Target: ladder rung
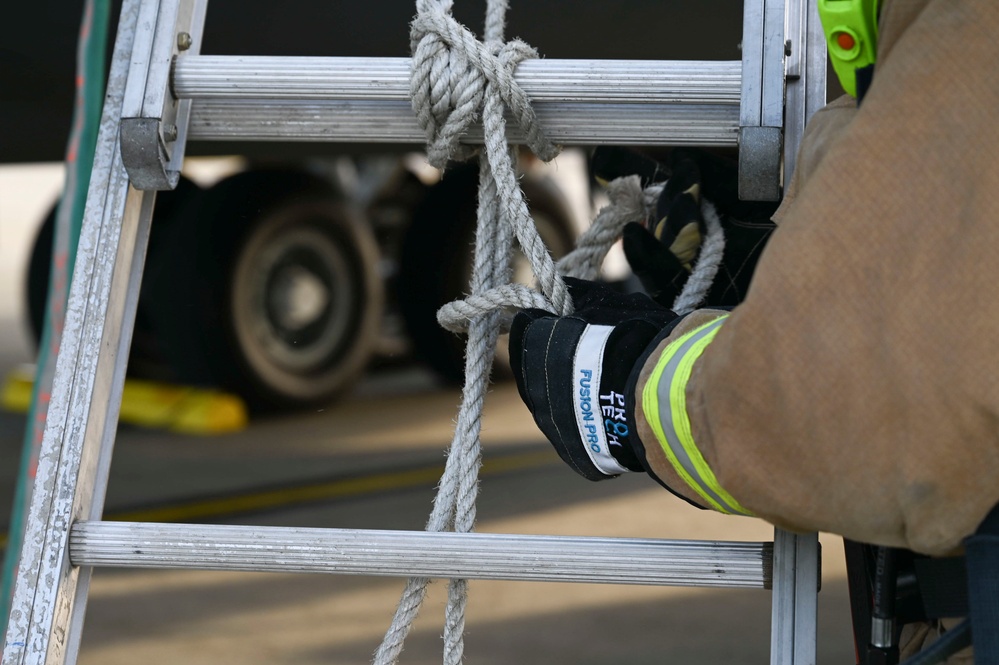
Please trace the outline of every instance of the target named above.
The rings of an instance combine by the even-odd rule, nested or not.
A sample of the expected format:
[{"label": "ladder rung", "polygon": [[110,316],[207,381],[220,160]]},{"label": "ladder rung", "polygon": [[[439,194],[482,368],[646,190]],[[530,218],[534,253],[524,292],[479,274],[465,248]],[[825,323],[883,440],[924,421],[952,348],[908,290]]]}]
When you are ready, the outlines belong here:
[{"label": "ladder rung", "polygon": [[[410,58],[331,58],[297,57],[185,56],[178,59],[171,82],[178,98],[192,100],[191,139],[228,140],[232,139],[389,142],[424,142],[426,137],[417,124],[409,100]],[[552,140],[569,144],[618,143],[716,145],[735,145],[738,135],[741,89],[741,63],[736,61],[641,61],[541,59],[524,62],[516,70],[516,79],[533,101],[537,115]],[[469,142],[482,142],[480,130],[469,135]],[[514,133],[512,141],[523,140]]]},{"label": "ladder rung", "polygon": [[[173,73],[173,89],[178,98],[297,99],[340,99],[409,101],[411,58],[219,56],[185,56],[178,59]],[[534,102],[645,103],[739,104],[741,92],[741,61],[661,61],[539,59],[522,62],[515,71],[515,80]]]},{"label": "ladder rung", "polygon": [[73,565],[87,566],[348,574],[377,576],[487,579],[740,588],[772,588],[772,543],[630,539],[473,533],[467,534],[403,531],[85,521],[74,524],[70,537],[70,558]]},{"label": "ladder rung", "polygon": [[[188,136],[193,140],[237,140],[390,143],[425,144],[426,136],[418,125],[410,105],[404,102],[381,102],[330,101],[323,103],[298,102],[245,102],[225,100],[202,100],[193,102]],[[535,106],[537,117],[551,140],[564,145],[593,145],[599,143],[654,146],[662,145],[735,146],[738,140],[738,107],[643,105],[572,105],[550,104]],[[481,127],[472,127],[462,141],[481,145],[483,135]],[[523,143],[523,133],[514,126],[508,126],[508,139],[514,143]]]}]

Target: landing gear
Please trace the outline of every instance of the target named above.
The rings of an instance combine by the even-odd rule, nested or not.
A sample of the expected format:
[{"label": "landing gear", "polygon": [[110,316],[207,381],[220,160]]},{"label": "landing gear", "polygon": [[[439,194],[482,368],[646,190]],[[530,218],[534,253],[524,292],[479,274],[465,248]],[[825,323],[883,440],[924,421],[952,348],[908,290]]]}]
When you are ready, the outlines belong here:
[{"label": "landing gear", "polygon": [[[431,186],[408,171],[405,179],[390,182],[391,205],[362,212],[334,183],[339,180],[292,167],[247,169],[204,189],[184,177],[176,190],[158,192],[127,372],[134,378],[223,389],[241,397],[253,412],[296,410],[326,405],[350,389],[377,352],[385,353],[387,308],[405,330],[391,355],[398,360],[414,355],[450,384],[463,379],[464,339],[439,327],[435,313],[442,305],[465,294],[470,280],[476,215],[477,167],[460,165],[448,170],[446,177]],[[567,203],[554,183],[532,174],[521,183],[543,240],[557,259],[572,249],[576,231]],[[36,339],[41,337],[54,225],[54,209],[37,238],[29,270],[28,306]],[[515,251],[513,267],[515,281],[530,283],[533,279],[525,256]],[[497,345],[496,377],[509,376],[505,339]],[[392,307],[385,307],[386,279],[391,286]]]},{"label": "landing gear", "polygon": [[213,384],[241,395],[254,412],[323,406],[350,387],[362,373],[375,347],[382,314],[382,286],[377,271],[377,250],[369,230],[325,180],[297,170],[253,170],[230,176],[203,193],[168,240],[164,255],[174,262],[147,291],[155,306],[154,320],[171,365],[177,369],[179,380]]}]

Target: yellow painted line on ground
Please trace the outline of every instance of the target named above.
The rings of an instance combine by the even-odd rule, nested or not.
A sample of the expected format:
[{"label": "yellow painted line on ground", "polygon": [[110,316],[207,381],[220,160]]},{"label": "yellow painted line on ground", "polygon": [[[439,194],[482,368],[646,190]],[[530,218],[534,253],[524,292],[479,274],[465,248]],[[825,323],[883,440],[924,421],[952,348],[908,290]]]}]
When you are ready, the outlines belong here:
[{"label": "yellow painted line on ground", "polygon": [[[146,522],[184,522],[215,519],[241,513],[288,508],[302,504],[325,500],[358,497],[436,484],[443,472],[443,465],[434,465],[407,470],[386,472],[260,491],[248,491],[222,497],[182,501],[157,507],[112,513],[105,516],[106,520]],[[482,477],[554,464],[557,459],[548,449],[539,451],[502,456],[486,459],[480,472]],[[0,548],[6,547],[7,534],[0,534]]]}]

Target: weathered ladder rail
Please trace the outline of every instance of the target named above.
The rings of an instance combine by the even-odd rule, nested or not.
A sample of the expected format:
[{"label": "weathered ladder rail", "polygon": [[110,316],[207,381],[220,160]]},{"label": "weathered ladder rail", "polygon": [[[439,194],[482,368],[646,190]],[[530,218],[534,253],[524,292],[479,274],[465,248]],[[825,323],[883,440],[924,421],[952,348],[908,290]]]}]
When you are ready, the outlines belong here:
[{"label": "weathered ladder rail", "polygon": [[[385,119],[371,110],[380,106],[407,128],[395,140],[421,142],[406,101],[373,97],[400,94],[400,61],[369,61],[391,85],[357,84],[359,99],[285,99],[282,80],[297,77],[298,94],[337,96],[330,88],[349,88],[335,65],[313,89],[307,60],[275,60],[270,78],[238,70],[259,60],[212,60],[198,55],[206,0],[124,0],[54,383],[3,652],[3,664],[76,662],[90,577],[95,565],[476,577],[494,579],[566,580],[576,574],[591,582],[773,588],[771,663],[778,665],[815,663],[817,538],[776,531],[774,543],[744,543],[331,530],[113,523],[101,519],[155,191],[174,187],[188,138],[225,138],[219,123],[237,127],[239,138],[372,141]],[[655,137],[622,140],[620,114],[601,116],[601,108],[622,112],[639,128],[659,115],[680,117],[668,137],[677,144],[697,125],[684,109],[707,118],[712,107],[721,115],[706,123],[724,145],[740,145],[740,191],[744,198],[776,198],[782,175],[789,175],[805,121],[824,101],[825,54],[813,0],[745,0],[743,60],[737,83],[733,63],[682,65],[678,63],[627,64],[659,81],[654,104],[634,104],[628,86],[649,84],[609,70],[569,85],[555,100],[538,89],[538,114],[546,124],[543,106],[577,105],[554,113],[567,118],[563,143],[655,141]],[[311,129],[302,119],[314,105],[355,104],[330,113],[356,128],[339,134]],[[522,83],[527,89],[562,66],[577,72],[616,65],[540,61],[521,65]],[[211,81],[213,67],[233,75],[230,82]]]},{"label": "weathered ladder rail", "polygon": [[[409,97],[410,58],[192,56],[178,57],[171,81],[177,97],[192,100],[191,138],[207,140],[261,140],[422,143],[426,137],[416,120]],[[514,77],[530,98],[539,120],[551,140],[568,145],[600,144],[734,146],[738,142],[742,63],[735,61],[614,61],[540,59],[520,64]],[[477,127],[462,139],[469,143],[482,144],[482,127]],[[511,123],[509,139],[522,143],[522,133]]]},{"label": "weathered ladder rail", "polygon": [[341,529],[84,521],[73,525],[70,536],[70,560],[73,565],[107,567],[174,568],[268,572],[327,573],[360,575],[577,582],[707,587],[772,588],[772,543],[691,541],[501,534]]}]

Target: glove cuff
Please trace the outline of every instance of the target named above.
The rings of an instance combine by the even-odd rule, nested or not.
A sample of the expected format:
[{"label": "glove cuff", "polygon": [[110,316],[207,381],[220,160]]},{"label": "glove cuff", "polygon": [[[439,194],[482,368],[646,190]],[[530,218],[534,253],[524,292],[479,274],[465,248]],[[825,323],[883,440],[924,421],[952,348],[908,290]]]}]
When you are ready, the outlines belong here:
[{"label": "glove cuff", "polygon": [[[614,385],[614,367],[608,368],[603,361],[606,347],[619,341],[623,330],[616,330],[613,326],[591,325],[577,318],[549,316],[525,323],[525,319],[515,320],[515,326],[527,325],[529,329],[517,334],[526,341],[510,346],[516,359],[515,365],[522,396],[538,426],[563,460],[582,476],[590,480],[603,480],[630,471],[639,471],[643,468],[634,458],[624,417],[623,377],[620,385]],[[645,348],[644,340],[635,350],[636,354]],[[524,374],[523,367],[532,367],[530,374]],[[516,331],[511,330],[512,341]]]},{"label": "glove cuff", "polygon": [[619,448],[628,441],[629,435],[625,414],[625,396],[612,390],[604,390],[604,352],[609,339],[615,330],[613,326],[597,325],[587,325],[583,330],[578,342],[573,360],[573,374],[577,384],[573,393],[576,426],[582,443],[582,448],[595,468],[605,476],[614,476],[633,470],[613,452],[615,447]]}]

